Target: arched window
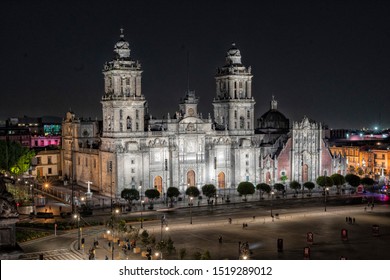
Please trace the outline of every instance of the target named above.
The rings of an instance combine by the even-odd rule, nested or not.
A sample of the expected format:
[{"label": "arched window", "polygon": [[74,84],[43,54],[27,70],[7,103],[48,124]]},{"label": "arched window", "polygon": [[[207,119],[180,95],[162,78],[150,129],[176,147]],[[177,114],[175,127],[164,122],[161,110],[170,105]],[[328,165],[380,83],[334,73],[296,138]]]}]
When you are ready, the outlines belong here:
[{"label": "arched window", "polygon": [[132,128],[132,122],[130,117],[128,115],[127,120],[127,130],[131,130]]},{"label": "arched window", "polygon": [[241,116],[240,119],[240,129],[244,129],[245,124],[245,120],[244,117]]},{"label": "arched window", "polygon": [[120,110],[119,113],[119,117],[121,121],[123,118],[123,110]]}]

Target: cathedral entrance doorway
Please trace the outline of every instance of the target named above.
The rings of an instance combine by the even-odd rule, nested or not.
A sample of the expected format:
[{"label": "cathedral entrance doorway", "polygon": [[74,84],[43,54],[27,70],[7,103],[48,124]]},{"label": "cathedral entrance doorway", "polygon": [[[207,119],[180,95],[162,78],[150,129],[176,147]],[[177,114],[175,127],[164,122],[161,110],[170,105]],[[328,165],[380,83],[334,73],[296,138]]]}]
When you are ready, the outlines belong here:
[{"label": "cathedral entrance doorway", "polygon": [[157,176],[156,178],[155,176],[154,183],[154,188],[158,190],[162,196],[162,178],[161,176]]},{"label": "cathedral entrance doorway", "polygon": [[218,175],[218,188],[221,189],[225,189],[225,174],[224,172],[220,172]]},{"label": "cathedral entrance doorway", "polygon": [[302,167],[302,182],[304,183],[309,181],[308,178],[308,165],[306,164],[305,163]]},{"label": "cathedral entrance doorway", "polygon": [[191,170],[187,172],[187,187],[190,186],[195,186],[195,172],[192,170]]},{"label": "cathedral entrance doorway", "polygon": [[272,181],[271,183],[271,176],[270,172],[267,172],[266,174],[265,183],[271,185]]}]

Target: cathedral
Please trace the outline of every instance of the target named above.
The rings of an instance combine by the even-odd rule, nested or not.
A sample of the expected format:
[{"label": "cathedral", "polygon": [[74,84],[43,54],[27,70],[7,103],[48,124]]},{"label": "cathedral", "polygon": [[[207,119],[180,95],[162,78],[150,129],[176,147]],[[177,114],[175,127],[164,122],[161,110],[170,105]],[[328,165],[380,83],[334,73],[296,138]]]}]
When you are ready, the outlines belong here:
[{"label": "cathedral", "polygon": [[240,50],[233,44],[227,51],[223,65],[218,67],[214,78],[216,87],[213,102],[213,114],[203,117],[198,108],[198,98],[193,91],[188,91],[178,105],[177,111],[163,119],[155,119],[149,114],[147,98],[142,92],[142,68],[140,63],[132,58],[129,46],[122,29],[119,40],[114,47],[114,56],[112,60],[105,63],[103,68],[104,84],[104,93],[101,99],[103,121],[79,119],[73,112],[68,112],[62,124],[62,175],[82,186],[87,186],[87,182],[92,182],[91,188],[103,194],[119,197],[123,188],[135,188],[143,192],[147,189],[156,188],[163,197],[168,187],[177,187],[183,194],[188,186],[195,186],[200,189],[204,184],[214,184],[218,190],[234,190],[241,181],[248,181],[256,184],[264,182],[270,184],[281,182],[287,183],[293,180],[303,183],[307,181],[315,181],[318,176],[336,173],[346,174],[345,159],[339,156],[332,156],[328,148],[322,125],[306,117],[299,121],[291,123],[277,108],[277,102],[273,96],[270,102],[270,110],[256,120],[254,110],[255,100],[252,88],[252,69],[243,64]]}]

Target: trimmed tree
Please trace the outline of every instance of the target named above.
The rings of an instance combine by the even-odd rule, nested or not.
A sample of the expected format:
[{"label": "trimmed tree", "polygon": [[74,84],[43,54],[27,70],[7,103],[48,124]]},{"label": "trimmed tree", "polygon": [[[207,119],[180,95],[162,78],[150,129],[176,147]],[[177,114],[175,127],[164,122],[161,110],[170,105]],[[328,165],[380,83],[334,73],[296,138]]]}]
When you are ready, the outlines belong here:
[{"label": "trimmed tree", "polygon": [[276,183],[275,185],[274,183],[274,189],[277,191],[276,198],[279,198],[279,192],[282,192],[283,191],[285,187],[284,185],[280,183]]},{"label": "trimmed tree", "polygon": [[304,188],[308,189],[309,193],[308,197],[309,196],[311,196],[311,193],[314,188],[315,188],[315,184],[313,182],[307,181],[309,182],[305,182],[303,185]]},{"label": "trimmed tree", "polygon": [[346,181],[345,180],[344,176],[340,175],[342,174],[334,173],[336,174],[331,175],[331,179],[333,180],[334,185],[336,185],[337,190],[337,194],[340,194],[340,186],[344,184],[345,184]]},{"label": "trimmed tree", "polygon": [[212,184],[206,184],[200,189],[202,189],[202,193],[208,198],[208,204],[209,202],[211,197],[214,197],[216,194],[216,187]]},{"label": "trimmed tree", "polygon": [[197,187],[193,186],[191,186],[187,188],[185,194],[190,197],[199,197],[200,193],[200,192]]},{"label": "trimmed tree", "polygon": [[167,197],[169,198],[170,202],[170,207],[173,207],[173,203],[175,197],[176,199],[180,194],[180,192],[178,188],[174,187],[169,187],[167,190]]},{"label": "trimmed tree", "polygon": [[237,190],[241,196],[244,196],[244,201],[247,201],[247,195],[249,194],[253,194],[255,191],[255,189],[254,185],[250,182],[242,182],[238,184]]},{"label": "trimmed tree", "polygon": [[127,200],[129,204],[130,212],[131,210],[133,201],[135,200],[139,200],[140,196],[138,190],[134,189],[123,189],[121,193],[121,198],[123,198]]},{"label": "trimmed tree", "polygon": [[295,191],[294,195],[292,196],[295,197],[296,197],[298,193],[298,191],[301,187],[301,185],[298,181],[294,180],[295,181],[291,181],[289,185],[289,187]]},{"label": "trimmed tree", "polygon": [[160,197],[160,193],[157,189],[153,188],[154,189],[147,189],[145,192],[145,196],[150,200],[150,204],[149,209],[153,209],[153,204],[154,200]]},{"label": "trimmed tree", "polygon": [[360,177],[354,174],[347,174],[345,177],[345,181],[351,186],[356,188],[357,187],[360,185],[361,181]]},{"label": "trimmed tree", "polygon": [[372,178],[366,177],[365,177],[361,179],[361,184],[363,184],[365,188],[366,189],[370,191],[371,192],[375,191],[374,190],[374,186],[373,188],[375,182]]},{"label": "trimmed tree", "polygon": [[271,188],[268,184],[264,183],[261,183],[256,185],[256,189],[259,190],[259,195],[260,199],[264,199],[263,198],[262,194],[265,192],[269,194],[271,190]]},{"label": "trimmed tree", "polygon": [[331,177],[327,176],[319,176],[316,181],[318,185],[322,187],[324,191],[323,195],[325,195],[326,187],[330,187],[334,185],[333,180],[332,181]]}]

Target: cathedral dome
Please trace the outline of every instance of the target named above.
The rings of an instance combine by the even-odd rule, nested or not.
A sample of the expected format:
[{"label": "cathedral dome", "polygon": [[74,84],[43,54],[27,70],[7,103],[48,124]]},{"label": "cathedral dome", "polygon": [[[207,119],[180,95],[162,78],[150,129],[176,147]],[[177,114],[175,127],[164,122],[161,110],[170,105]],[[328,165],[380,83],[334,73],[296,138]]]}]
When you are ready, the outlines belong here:
[{"label": "cathedral dome", "polygon": [[257,128],[259,129],[257,130],[273,130],[277,131],[284,130],[288,130],[289,128],[289,119],[285,117],[282,113],[277,110],[277,101],[273,98],[271,102],[271,109],[265,113],[257,120],[258,124]]},{"label": "cathedral dome", "polygon": [[123,28],[121,29],[121,33],[119,41],[115,44],[114,49],[115,54],[116,52],[116,58],[127,59],[131,58],[130,57],[130,52],[129,43],[124,39]]}]

